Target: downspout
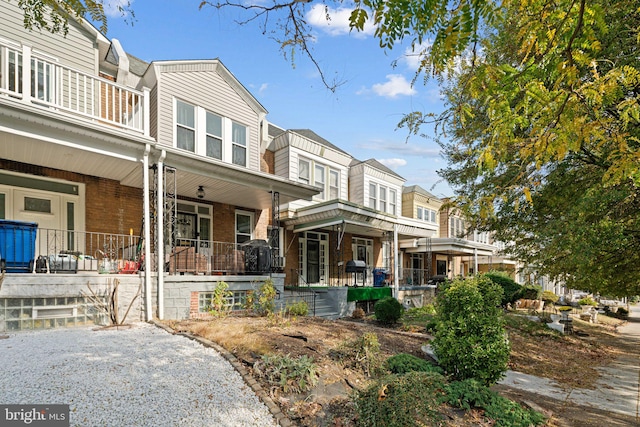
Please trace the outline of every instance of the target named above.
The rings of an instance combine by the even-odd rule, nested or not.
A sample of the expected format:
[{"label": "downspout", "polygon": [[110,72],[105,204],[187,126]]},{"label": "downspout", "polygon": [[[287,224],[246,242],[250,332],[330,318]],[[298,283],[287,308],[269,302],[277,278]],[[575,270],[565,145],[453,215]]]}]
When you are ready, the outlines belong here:
[{"label": "downspout", "polygon": [[150,144],[146,144],[143,160],[143,206],[144,228],[144,242],[145,264],[145,303],[146,321],[151,321],[153,317],[152,312],[151,272],[148,266],[148,262],[150,258],[151,249],[150,240],[150,214],[149,185],[149,155],[151,147]]},{"label": "downspout", "polygon": [[163,233],[164,229],[164,171],[164,160],[166,157],[166,151],[162,150],[157,166],[157,195],[157,212],[156,231],[157,241],[156,245],[157,259],[157,269],[158,273],[157,277],[158,285],[158,318],[163,321],[164,317],[164,237]]},{"label": "downspout", "polygon": [[397,300],[399,297],[399,279],[398,256],[398,237],[397,224],[394,223],[393,234],[393,249],[394,279],[394,295]]}]

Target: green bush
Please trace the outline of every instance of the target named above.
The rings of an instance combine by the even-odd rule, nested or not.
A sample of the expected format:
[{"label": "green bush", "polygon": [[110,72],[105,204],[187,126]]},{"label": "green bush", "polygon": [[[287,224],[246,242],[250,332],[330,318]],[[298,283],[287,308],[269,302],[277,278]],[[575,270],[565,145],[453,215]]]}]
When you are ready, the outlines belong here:
[{"label": "green bush", "polygon": [[582,298],[578,301],[578,305],[583,306],[589,305],[592,306],[597,306],[598,304],[592,297],[588,296],[583,298]]},{"label": "green bush", "polygon": [[485,416],[495,421],[494,426],[513,427],[528,427],[534,425],[542,425],[545,421],[544,416],[536,411],[524,408],[519,404],[501,396],[476,380],[471,379],[460,381],[455,381],[450,383],[445,386],[446,394],[445,401],[451,405],[466,410],[474,408],[481,408],[485,410]]},{"label": "green bush", "polygon": [[256,304],[256,310],[260,315],[265,316],[274,313],[275,309],[275,300],[277,293],[276,289],[271,279],[266,279],[260,286],[257,292],[258,296]]},{"label": "green bush", "polygon": [[629,311],[626,309],[622,307],[619,307],[616,312],[615,315],[615,317],[620,319],[627,320],[628,320],[629,316]]},{"label": "green bush", "polygon": [[393,297],[387,297],[376,302],[374,306],[374,310],[375,318],[379,321],[384,324],[394,324],[403,316],[404,308],[398,300]]},{"label": "green bush", "polygon": [[528,285],[523,287],[519,298],[534,300],[540,299],[542,294],[542,289],[540,286],[534,285]]},{"label": "green bush", "polygon": [[440,425],[442,420],[439,409],[443,396],[445,380],[442,375],[432,372],[410,372],[403,375],[392,375],[384,377],[375,382],[357,395],[355,401],[358,414],[357,425],[364,427],[407,427]]},{"label": "green bush", "polygon": [[512,279],[505,273],[497,272],[490,272],[483,275],[496,284],[502,287],[503,291],[503,295],[501,301],[501,305],[505,306],[508,304],[514,304],[518,299],[522,298],[523,287]]},{"label": "green bush", "polygon": [[305,301],[299,301],[297,302],[286,306],[286,313],[292,316],[307,316],[309,311],[307,302]]},{"label": "green bush", "polygon": [[542,292],[541,298],[546,304],[550,305],[554,304],[559,300],[559,296],[554,293],[554,292],[546,290]]},{"label": "green bush", "polygon": [[216,317],[223,317],[227,315],[230,311],[232,307],[228,305],[228,298],[232,296],[232,292],[228,290],[229,286],[226,282],[222,281],[216,283],[212,298],[210,304],[210,314]]},{"label": "green bush", "polygon": [[502,377],[507,368],[510,348],[506,334],[504,314],[500,306],[503,289],[482,275],[469,279],[457,279],[445,286],[436,298],[436,329],[432,345],[441,367],[456,380],[474,378],[487,385],[493,384]]},{"label": "green bush", "polygon": [[400,353],[388,358],[386,362],[387,369],[392,373],[397,374],[404,374],[410,372],[434,372],[443,373],[440,367],[436,366],[424,359],[405,353]]}]

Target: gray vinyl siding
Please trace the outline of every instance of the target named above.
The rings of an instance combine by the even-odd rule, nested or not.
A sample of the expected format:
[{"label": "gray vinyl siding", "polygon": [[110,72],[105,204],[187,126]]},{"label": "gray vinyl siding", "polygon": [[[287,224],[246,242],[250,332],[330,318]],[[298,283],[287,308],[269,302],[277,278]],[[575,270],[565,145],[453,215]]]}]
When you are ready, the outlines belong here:
[{"label": "gray vinyl siding", "polygon": [[69,20],[69,30],[67,35],[49,33],[45,30],[40,31],[35,29],[30,31],[23,27],[23,12],[17,5],[17,1],[0,1],[0,37],[12,42],[30,45],[35,55],[41,52],[58,59],[60,64],[97,76],[96,38],[73,20]]},{"label": "gray vinyl siding", "polygon": [[163,65],[159,66],[158,75],[158,83],[160,87],[158,93],[158,143],[173,147],[174,124],[173,111],[175,98],[194,105],[248,127],[247,154],[247,168],[253,170],[260,170],[259,155],[259,149],[260,117],[247,103],[215,70],[211,64],[193,65],[184,67],[185,71],[163,71]]}]

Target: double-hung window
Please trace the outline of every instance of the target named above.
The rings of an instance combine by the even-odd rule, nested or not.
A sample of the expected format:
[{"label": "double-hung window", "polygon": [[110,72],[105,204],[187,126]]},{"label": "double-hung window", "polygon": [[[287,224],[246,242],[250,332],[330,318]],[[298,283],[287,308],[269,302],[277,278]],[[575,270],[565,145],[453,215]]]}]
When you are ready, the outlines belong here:
[{"label": "double-hung window", "polygon": [[369,207],[375,209],[377,209],[377,188],[376,184],[370,182],[369,187]]},{"label": "double-hung window", "polygon": [[298,164],[298,180],[303,183],[308,184],[310,183],[310,161],[303,159],[299,159]]},{"label": "double-hung window", "polygon": [[423,220],[423,208],[421,207],[417,207],[417,219]]},{"label": "double-hung window", "polygon": [[188,151],[195,152],[196,128],[195,111],[195,107],[193,106],[178,100],[176,103],[176,130],[177,148],[183,149]]},{"label": "double-hung window", "polygon": [[323,189],[316,197],[322,200],[326,199],[325,198],[325,167],[316,163],[314,171],[314,185]]},{"label": "double-hung window", "polygon": [[241,244],[247,242],[253,238],[253,213],[250,212],[236,211],[236,225],[235,229],[236,241],[237,244]]},{"label": "double-hung window", "polygon": [[397,210],[396,209],[396,201],[397,195],[396,190],[390,189],[389,192],[389,213],[393,215],[396,215]]},{"label": "double-hung window", "polygon": [[222,117],[206,111],[206,156],[222,160],[222,146],[223,142],[222,133]]},{"label": "double-hung window", "polygon": [[339,199],[339,178],[340,176],[338,171],[334,170],[330,170],[329,175],[329,194],[330,200],[334,200]]},{"label": "double-hung window", "polygon": [[380,185],[379,190],[379,210],[385,212],[387,212],[387,188]]},{"label": "double-hung window", "polygon": [[241,125],[234,122],[232,125],[232,163],[237,165],[246,166],[247,152],[246,127]]}]

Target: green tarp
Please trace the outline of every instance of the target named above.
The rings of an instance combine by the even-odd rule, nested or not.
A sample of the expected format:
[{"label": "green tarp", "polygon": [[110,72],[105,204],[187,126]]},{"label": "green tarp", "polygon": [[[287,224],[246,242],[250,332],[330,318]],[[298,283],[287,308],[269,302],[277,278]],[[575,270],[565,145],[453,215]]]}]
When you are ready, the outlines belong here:
[{"label": "green tarp", "polygon": [[347,292],[347,302],[356,301],[364,301],[377,300],[382,299],[386,297],[392,296],[391,287],[362,287],[360,288],[349,288]]}]

